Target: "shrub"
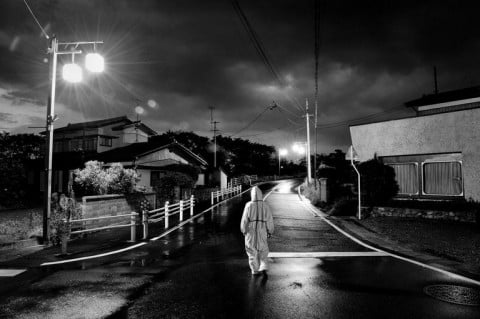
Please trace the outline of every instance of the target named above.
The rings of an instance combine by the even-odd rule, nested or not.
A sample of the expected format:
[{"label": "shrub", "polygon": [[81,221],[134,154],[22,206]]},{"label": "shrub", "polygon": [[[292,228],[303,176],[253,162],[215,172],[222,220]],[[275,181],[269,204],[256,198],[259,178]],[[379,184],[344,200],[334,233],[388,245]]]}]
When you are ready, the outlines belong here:
[{"label": "shrub", "polygon": [[382,204],[392,199],[398,192],[398,185],[395,180],[395,173],[393,168],[380,162],[376,158],[362,163],[359,166],[359,170],[361,175],[362,197],[364,200],[366,205],[372,206]]},{"label": "shrub", "polygon": [[59,245],[61,242],[63,236],[69,238],[71,231],[71,226],[67,223],[65,223],[65,220],[77,219],[81,219],[81,208],[76,202],[74,198],[67,197],[63,194],[59,195],[53,192],[51,202],[50,231],[50,242],[55,245]]},{"label": "shrub", "polygon": [[320,189],[318,186],[316,189],[314,184],[307,185],[309,184],[303,184],[302,187],[303,193],[305,197],[309,199],[312,204],[316,206],[319,206],[321,201],[320,200]]},{"label": "shrub", "polygon": [[120,163],[115,163],[107,169],[103,169],[103,163],[96,161],[88,161],[82,170],[78,169],[74,171],[75,176],[73,188],[76,194],[80,196],[87,195],[120,194],[127,194],[135,192],[136,183],[140,180],[134,169],[124,169]]},{"label": "shrub", "polygon": [[357,201],[353,199],[346,198],[342,198],[342,199],[337,200],[331,209],[328,213],[333,216],[355,216],[355,215],[357,211]]}]

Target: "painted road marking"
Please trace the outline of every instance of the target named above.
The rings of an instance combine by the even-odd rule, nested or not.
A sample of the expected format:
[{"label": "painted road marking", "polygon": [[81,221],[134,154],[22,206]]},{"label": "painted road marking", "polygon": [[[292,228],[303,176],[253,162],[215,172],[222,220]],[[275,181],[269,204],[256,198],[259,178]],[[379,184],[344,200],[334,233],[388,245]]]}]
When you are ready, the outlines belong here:
[{"label": "painted road marking", "polygon": [[[148,242],[142,242],[137,244],[118,250],[100,254],[82,257],[51,262],[46,262],[41,264],[40,266],[50,266],[75,262],[89,260],[108,256],[125,252],[148,244]],[[227,201],[242,195],[252,188],[249,188],[241,193],[219,202],[207,209],[182,222],[171,229],[168,230],[156,237],[150,239],[151,242],[155,241],[165,236],[178,229],[184,225],[203,215],[214,208]]]},{"label": "painted road marking", "polygon": [[366,252],[270,252],[268,257],[273,258],[314,258],[335,257],[370,257],[389,256],[389,254],[383,252],[373,251],[368,251]]},{"label": "painted road marking", "polygon": [[304,205],[324,221],[339,232],[349,238],[353,241],[367,248],[378,252],[382,252],[394,258],[398,259],[414,264],[418,266],[438,272],[448,276],[455,279],[466,281],[466,282],[480,286],[480,281],[461,275],[433,266],[408,258],[392,253],[390,253],[380,249],[367,244],[349,234],[334,224],[323,216],[321,212],[315,207],[308,202],[302,201]]},{"label": "painted road marking", "polygon": [[0,277],[14,277],[26,271],[26,269],[0,269]]}]

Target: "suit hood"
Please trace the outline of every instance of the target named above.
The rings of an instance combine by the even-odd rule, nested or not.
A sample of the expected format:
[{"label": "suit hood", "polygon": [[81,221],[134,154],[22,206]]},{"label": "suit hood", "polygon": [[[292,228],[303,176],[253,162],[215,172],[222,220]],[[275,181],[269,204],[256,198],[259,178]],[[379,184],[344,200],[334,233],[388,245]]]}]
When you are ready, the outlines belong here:
[{"label": "suit hood", "polygon": [[263,199],[263,195],[260,189],[256,186],[252,188],[251,193],[251,200],[254,201],[259,200],[257,201],[262,201]]}]

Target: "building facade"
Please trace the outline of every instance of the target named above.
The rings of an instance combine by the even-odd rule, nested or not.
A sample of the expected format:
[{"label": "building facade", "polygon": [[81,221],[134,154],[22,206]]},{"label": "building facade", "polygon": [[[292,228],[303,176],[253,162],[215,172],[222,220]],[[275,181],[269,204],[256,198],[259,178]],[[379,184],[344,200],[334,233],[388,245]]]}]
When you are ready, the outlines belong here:
[{"label": "building facade", "polygon": [[405,106],[413,108],[416,112],[416,116],[374,123],[369,123],[350,126],[352,144],[356,150],[361,161],[377,157],[395,170],[396,178],[399,188],[399,196],[404,197],[440,199],[471,199],[480,202],[480,87],[447,92],[423,97],[417,100],[407,102]]}]

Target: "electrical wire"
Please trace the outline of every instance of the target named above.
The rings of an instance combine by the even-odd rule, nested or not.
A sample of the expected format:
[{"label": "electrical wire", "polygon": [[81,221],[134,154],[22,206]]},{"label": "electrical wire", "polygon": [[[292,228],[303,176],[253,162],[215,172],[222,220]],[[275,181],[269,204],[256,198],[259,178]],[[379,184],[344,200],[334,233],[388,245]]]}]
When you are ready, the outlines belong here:
[{"label": "electrical wire", "polygon": [[251,121],[245,126],[230,136],[231,137],[232,137],[239,134],[241,132],[245,130],[256,122],[266,111],[270,109],[270,110],[274,108],[275,107],[269,106],[268,106],[263,110]]},{"label": "electrical wire", "polygon": [[26,0],[24,0],[24,2],[28,10],[39,27],[46,38],[47,39],[49,39],[50,38],[48,34],[46,32],[44,28],[43,28],[38,20],[32,10],[28,4]]},{"label": "electrical wire", "polygon": [[[253,45],[265,66],[273,76],[276,81],[282,86],[285,86],[284,83],[272,62],[270,60],[267,54],[263,44],[258,35],[252,26],[241,7],[237,0],[231,0],[231,2],[237,15],[241,21],[243,26],[247,33]],[[303,110],[299,103],[295,98],[291,98],[288,94],[284,93],[287,98],[301,111],[303,112]]]}]

